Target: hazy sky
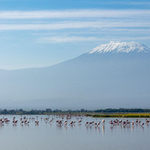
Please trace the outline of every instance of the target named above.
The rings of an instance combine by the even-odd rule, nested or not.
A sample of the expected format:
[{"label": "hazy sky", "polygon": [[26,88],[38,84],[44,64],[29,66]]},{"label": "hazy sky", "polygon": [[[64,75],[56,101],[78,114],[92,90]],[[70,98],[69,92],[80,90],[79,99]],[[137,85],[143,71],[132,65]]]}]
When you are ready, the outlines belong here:
[{"label": "hazy sky", "polygon": [[38,67],[49,66],[78,56],[89,51],[98,45],[108,43],[111,41],[115,41],[126,42],[133,41],[142,43],[149,47],[150,47],[150,0],[128,0],[124,1],[100,0],[33,0],[0,0],[0,69],[10,69]]}]

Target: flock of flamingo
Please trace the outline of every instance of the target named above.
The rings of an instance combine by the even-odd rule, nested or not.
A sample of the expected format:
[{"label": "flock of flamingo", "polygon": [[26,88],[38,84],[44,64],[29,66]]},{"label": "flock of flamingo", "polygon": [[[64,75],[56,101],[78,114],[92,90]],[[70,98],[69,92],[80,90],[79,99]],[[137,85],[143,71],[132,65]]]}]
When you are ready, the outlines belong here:
[{"label": "flock of flamingo", "polygon": [[[143,124],[140,119],[136,119],[135,121],[124,120],[120,120],[116,119],[114,120],[110,120],[109,123],[111,126],[111,127],[114,126],[122,125],[123,127],[127,127],[125,126],[129,127],[131,126],[134,127],[136,125],[138,125],[142,127],[144,126],[144,122]],[[94,126],[98,127],[101,123],[104,127],[105,123],[105,119],[100,120],[102,121],[96,122],[92,121],[88,122],[85,122],[85,126]],[[58,125],[62,125],[66,126],[68,123],[68,121],[67,120],[72,118],[66,118],[68,119],[63,122],[64,117],[63,119],[62,117],[62,120],[58,120],[56,121]],[[76,122],[80,125],[82,121],[82,118],[77,117],[77,119],[76,117],[77,121],[75,120],[76,121],[71,121],[70,120],[69,125],[75,125]],[[150,120],[146,119],[145,120],[145,124],[148,125],[149,125],[150,121]],[[51,119],[50,122],[52,121]]]},{"label": "flock of flamingo", "polygon": [[[81,119],[85,116],[83,115],[50,115],[49,116],[44,118],[42,117],[37,116],[35,117],[29,117],[29,118],[25,116],[21,117],[20,117],[19,121],[15,119],[17,118],[15,117],[13,117],[12,121],[13,125],[17,125],[19,122],[21,126],[25,125],[29,125],[31,122],[35,122],[35,125],[39,125],[39,122],[43,120],[45,123],[49,123],[56,122],[56,125],[63,126],[71,125],[71,126],[76,124],[80,125],[83,124],[87,127],[88,126],[95,126],[99,127],[101,123],[104,127],[106,121],[103,119],[100,121],[96,122],[92,121],[87,121],[85,122]],[[135,127],[133,126],[138,125],[142,127],[144,126],[144,122],[143,124],[140,119],[136,119],[135,121],[130,121],[124,118],[123,120],[116,119],[114,120],[110,120],[109,123],[111,126],[111,127],[115,126],[120,125],[124,127],[131,127],[129,126]],[[0,125],[4,125],[4,123],[8,124],[6,123],[12,122],[7,118],[4,117],[0,119]],[[145,124],[149,126],[150,120],[146,119],[145,120]],[[52,116],[51,120],[50,118]]]}]

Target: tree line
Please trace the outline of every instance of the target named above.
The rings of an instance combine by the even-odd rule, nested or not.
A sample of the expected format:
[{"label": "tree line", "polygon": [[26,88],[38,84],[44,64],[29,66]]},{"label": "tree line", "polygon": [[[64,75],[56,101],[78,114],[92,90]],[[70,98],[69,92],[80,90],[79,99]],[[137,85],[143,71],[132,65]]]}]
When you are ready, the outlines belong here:
[{"label": "tree line", "polygon": [[38,110],[34,109],[30,110],[16,109],[9,109],[11,110],[4,109],[0,109],[0,114],[11,114],[9,115],[14,114],[18,115],[29,114],[40,114],[38,115],[43,114],[50,114],[65,113],[70,113],[68,114],[73,113],[105,113],[103,114],[108,113],[145,113],[150,112],[150,109],[133,108],[130,109],[124,108],[115,109],[111,108],[104,109],[90,110],[83,109],[77,110],[70,110],[72,109],[67,110],[63,110],[57,109],[53,110],[49,108],[48,108],[44,110]]}]

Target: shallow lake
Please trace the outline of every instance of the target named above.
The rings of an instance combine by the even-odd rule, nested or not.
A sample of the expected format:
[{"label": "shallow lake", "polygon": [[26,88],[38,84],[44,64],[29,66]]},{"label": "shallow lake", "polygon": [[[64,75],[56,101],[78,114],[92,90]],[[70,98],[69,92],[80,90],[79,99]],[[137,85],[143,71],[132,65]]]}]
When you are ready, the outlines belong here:
[{"label": "shallow lake", "polygon": [[[150,125],[145,124],[145,118],[140,118],[142,124],[144,122],[144,127],[138,124],[134,126],[130,125],[130,126],[117,125],[113,126],[109,124],[109,120],[114,120],[117,118],[102,118],[80,117],[73,117],[68,120],[68,124],[64,125],[66,118],[62,119],[62,117],[54,115],[38,115],[38,118],[34,115],[22,115],[24,116],[16,115],[1,115],[0,118],[7,118],[11,121],[7,123],[0,124],[0,146],[1,150],[60,150],[142,150],[150,148]],[[93,121],[96,122],[102,121],[102,119],[105,119],[105,124],[102,123],[98,126],[93,125],[89,125],[85,126],[85,123]],[[20,118],[25,116],[29,119],[31,117],[29,125],[24,123],[20,124]],[[136,118],[118,118],[119,120],[123,120],[136,121]],[[19,120],[17,124],[12,124],[13,117],[15,117],[15,120]],[[63,120],[63,125],[60,125],[56,122],[58,120]],[[68,125],[72,121],[77,121],[72,125]],[[44,118],[49,118],[49,120],[45,122]],[[35,124],[35,120],[39,121],[39,124]],[[78,120],[82,120],[82,122],[78,124]],[[50,124],[49,121],[54,118]],[[36,118],[34,120],[31,118]]]}]

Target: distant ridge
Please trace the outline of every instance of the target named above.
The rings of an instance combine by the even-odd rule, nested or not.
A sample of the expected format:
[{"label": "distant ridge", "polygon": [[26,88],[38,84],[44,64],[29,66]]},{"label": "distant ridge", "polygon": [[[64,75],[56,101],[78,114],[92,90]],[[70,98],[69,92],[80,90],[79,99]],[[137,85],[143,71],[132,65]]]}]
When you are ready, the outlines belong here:
[{"label": "distant ridge", "polygon": [[93,49],[92,51],[88,52],[88,54],[99,53],[111,52],[114,53],[125,52],[123,53],[135,52],[139,52],[137,53],[141,52],[148,53],[150,52],[150,48],[147,47],[143,44],[142,44],[135,42],[121,42],[123,43],[115,42],[112,41],[108,44],[103,44]]},{"label": "distant ridge", "polygon": [[79,109],[83,108],[87,109],[122,108],[150,108],[150,57],[149,48],[144,45],[135,42],[123,43],[112,43],[102,45],[96,48],[90,52],[82,55],[78,57],[52,66],[43,68],[25,69],[12,70],[8,71],[0,70],[0,100],[1,108],[8,108],[8,106],[16,108],[33,108],[40,109],[45,108],[72,109]]}]

